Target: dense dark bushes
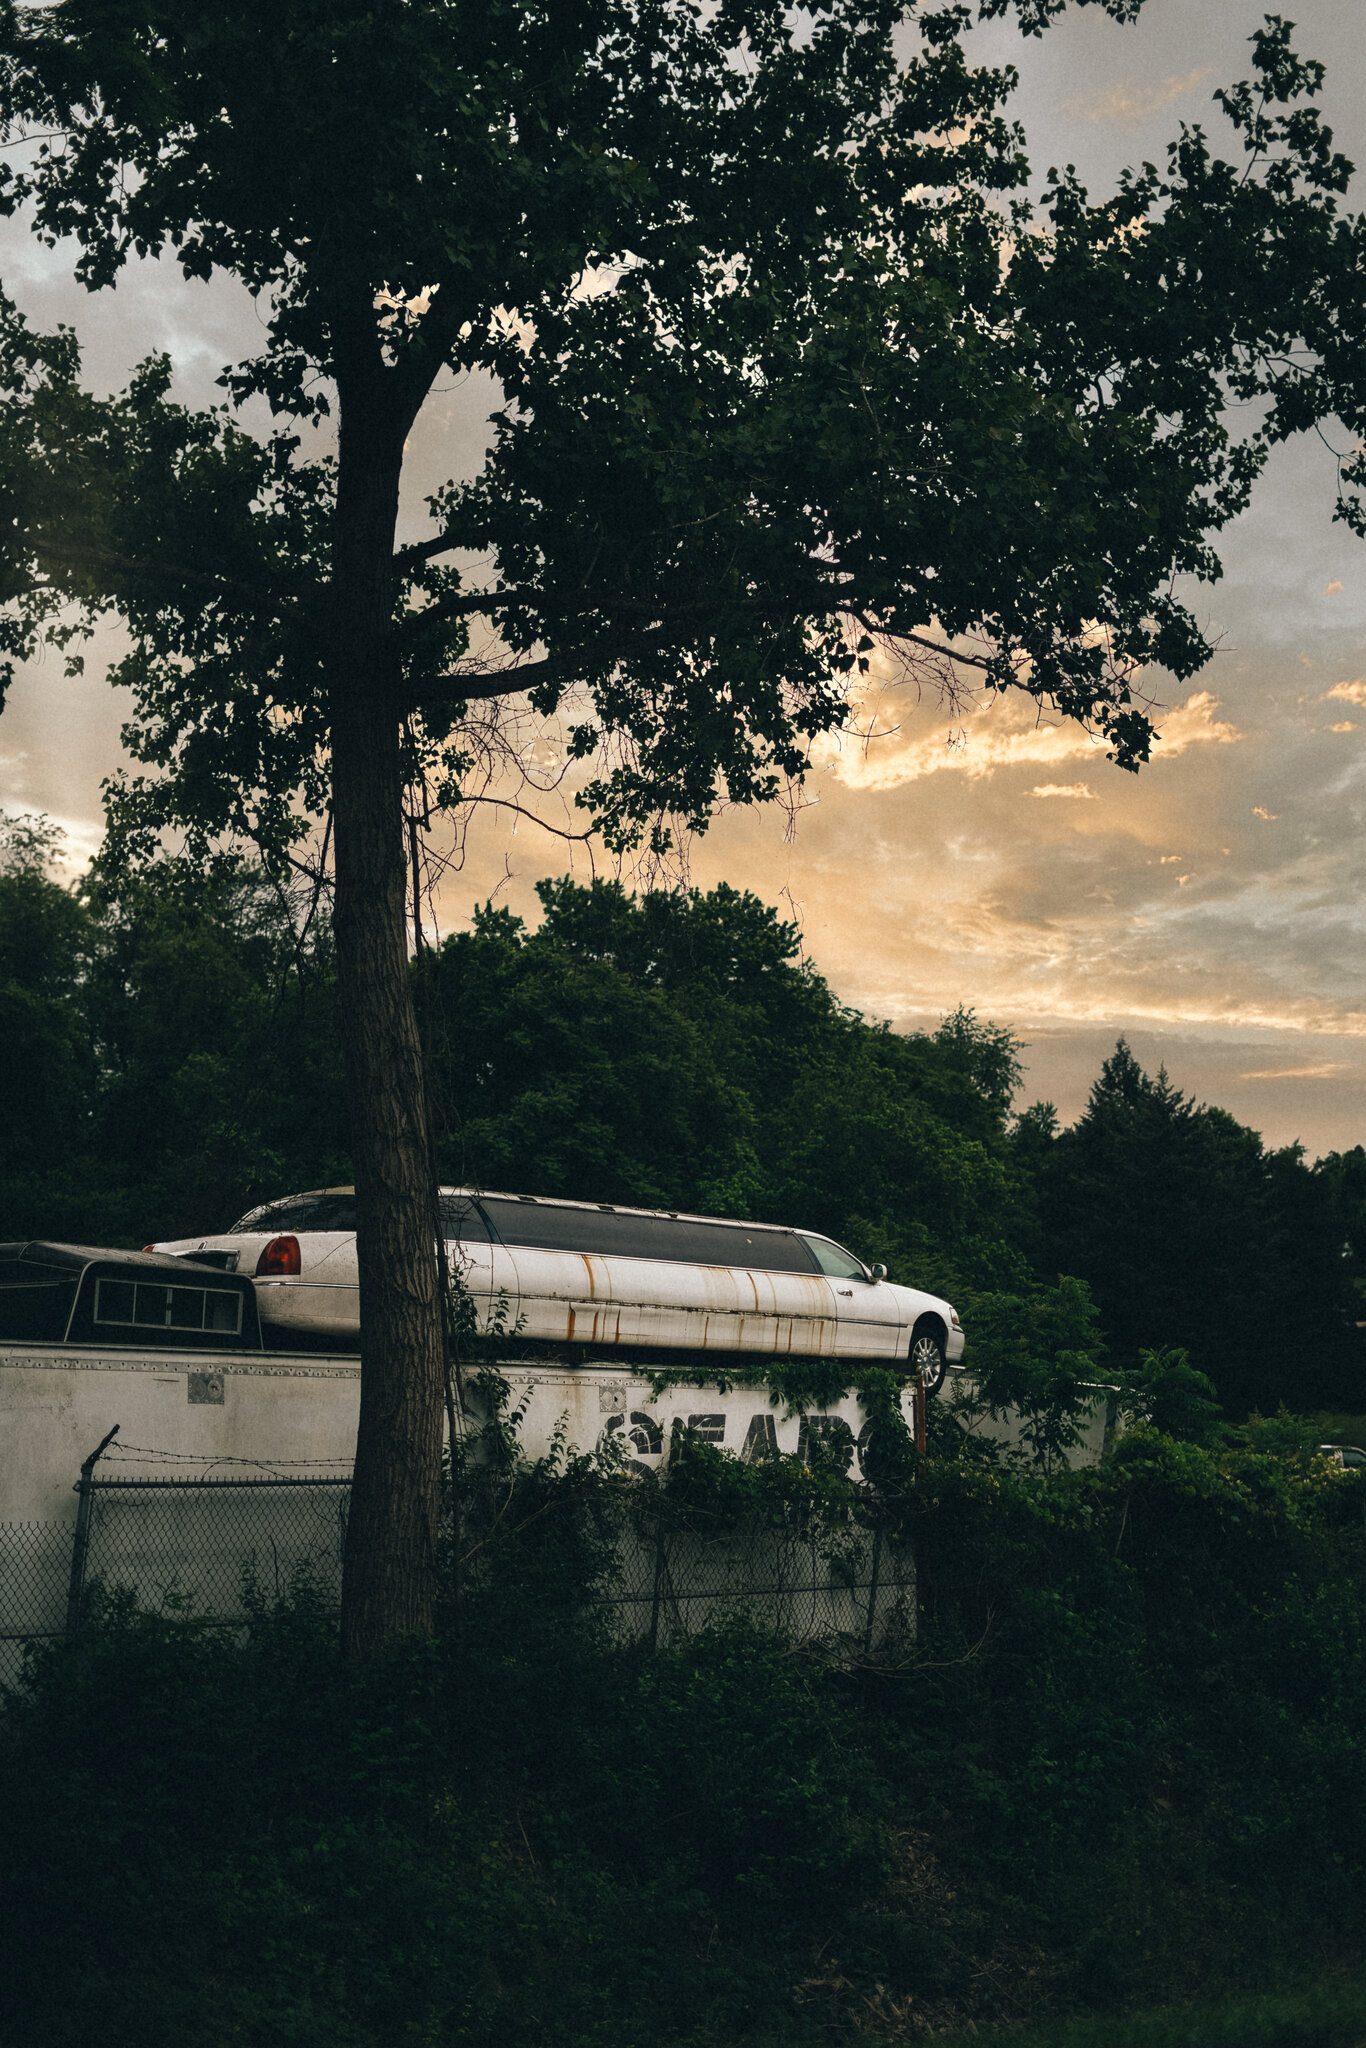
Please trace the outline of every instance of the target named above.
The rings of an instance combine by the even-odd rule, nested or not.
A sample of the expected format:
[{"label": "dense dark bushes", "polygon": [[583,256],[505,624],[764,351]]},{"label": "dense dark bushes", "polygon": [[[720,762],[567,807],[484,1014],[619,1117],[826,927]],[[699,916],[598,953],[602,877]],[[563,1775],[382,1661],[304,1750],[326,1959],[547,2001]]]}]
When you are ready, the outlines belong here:
[{"label": "dense dark bushes", "polygon": [[28,2048],[61,2048],[94,2035],[158,2042],[578,2044],[900,2040],[956,2023],[1146,2004],[1366,1961],[1366,1610],[1366,1490],[1268,1426],[1261,1441],[1215,1453],[1136,1429],[1101,1470],[1040,1481],[970,1458],[932,1458],[886,1508],[915,1532],[922,1612],[919,1644],[882,1658],[828,1658],[730,1627],[652,1655],[611,1643],[586,1592],[604,1554],[589,1483],[567,1544],[563,1516],[532,1519],[507,1568],[472,1583],[446,1640],[365,1668],[345,1668],[305,1597],[240,1640],[182,1632],[118,1611],[75,1648],[42,1657],[3,1720],[0,1796],[7,1822],[0,1899],[9,1955],[3,2039]]}]

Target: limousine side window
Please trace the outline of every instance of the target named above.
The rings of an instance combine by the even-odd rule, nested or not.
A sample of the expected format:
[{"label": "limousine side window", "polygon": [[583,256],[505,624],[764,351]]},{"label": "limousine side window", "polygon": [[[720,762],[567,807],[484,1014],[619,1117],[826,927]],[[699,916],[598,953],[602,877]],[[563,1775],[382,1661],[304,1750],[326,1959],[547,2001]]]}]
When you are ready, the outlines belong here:
[{"label": "limousine side window", "polygon": [[815,1256],[822,1272],[829,1277],[843,1279],[867,1279],[867,1270],[861,1262],[842,1247],[827,1239],[811,1237],[806,1240]]},{"label": "limousine side window", "polygon": [[[352,1194],[325,1194],[282,1201],[238,1221],[229,1234],[297,1232],[354,1232],[356,1228],[356,1203]],[[477,1203],[469,1196],[442,1196],[440,1205],[444,1236],[469,1241],[490,1242],[490,1229]]]},{"label": "limousine side window", "polygon": [[505,1245],[611,1256],[627,1256],[677,1263],[749,1267],[761,1270],[810,1274],[820,1270],[812,1247],[796,1233],[758,1225],[733,1225],[661,1215],[639,1215],[607,1208],[582,1208],[500,1198],[484,1198],[482,1204]]},{"label": "limousine side window", "polygon": [[354,1232],[356,1228],[356,1208],[354,1196],[350,1194],[320,1194],[312,1196],[286,1200],[250,1214],[233,1225],[230,1234],[321,1232]]},{"label": "limousine side window", "polygon": [[480,1204],[468,1195],[444,1195],[439,1198],[443,1237],[448,1241],[453,1240],[486,1243],[492,1241],[492,1233]]}]

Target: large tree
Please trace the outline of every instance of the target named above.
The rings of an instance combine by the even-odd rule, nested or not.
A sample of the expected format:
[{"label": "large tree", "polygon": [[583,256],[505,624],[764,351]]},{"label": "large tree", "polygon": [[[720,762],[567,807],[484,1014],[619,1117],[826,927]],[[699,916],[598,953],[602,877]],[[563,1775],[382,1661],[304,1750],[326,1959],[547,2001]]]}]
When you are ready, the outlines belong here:
[{"label": "large tree", "polygon": [[[337,955],[358,1196],[366,1362],[346,1574],[344,1631],[352,1645],[430,1626],[443,1361],[422,1063],[405,963],[405,788],[455,801],[492,709],[515,695],[532,716],[560,716],[582,796],[613,843],[704,821],[719,792],[752,800],[802,772],[810,742],[846,716],[849,686],[879,643],[912,673],[1029,694],[1094,728],[1125,767],[1148,754],[1142,671],[1189,676],[1211,652],[1174,579],[1217,574],[1209,536],[1240,508],[1270,443],[1326,404],[1297,352],[1345,249],[1336,200],[1348,177],[1306,101],[1319,82],[1274,23],[1255,41],[1253,82],[1225,97],[1236,161],[1223,162],[1198,128],[1095,204],[1065,172],[1029,207],[1021,135],[1004,113],[1012,75],[972,65],[965,36],[975,12],[1041,31],[1065,0],[926,6],[907,0],[423,0],[11,1],[0,14],[1,203],[45,239],[73,238],[84,285],[107,287],[131,255],[165,255],[193,278],[228,272],[256,296],[263,350],[226,373],[227,409],[196,415],[172,403],[168,366],[150,361],[113,401],[83,394],[73,339],[33,336],[9,309],[0,467],[12,544],[1,587],[10,652],[112,606],[129,625],[134,753],[156,770],[123,792],[125,833],[187,828],[192,851],[234,828],[279,841],[302,809],[331,807]],[[488,459],[432,499],[428,537],[395,545],[404,451],[437,377],[485,372],[500,392]],[[265,399],[276,427],[253,434],[233,408]],[[1140,0],[1099,0],[1118,19]]]}]

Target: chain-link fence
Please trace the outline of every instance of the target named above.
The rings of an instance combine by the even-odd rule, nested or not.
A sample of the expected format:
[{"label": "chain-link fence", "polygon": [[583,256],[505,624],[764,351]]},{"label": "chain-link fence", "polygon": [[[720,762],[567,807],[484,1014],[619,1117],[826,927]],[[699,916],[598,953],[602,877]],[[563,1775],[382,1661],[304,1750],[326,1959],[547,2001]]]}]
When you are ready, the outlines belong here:
[{"label": "chain-link fence", "polygon": [[81,1612],[93,1590],[129,1592],[145,1610],[190,1621],[241,1622],[305,1587],[327,1609],[338,1605],[349,1480],[313,1477],[235,1477],[227,1478],[115,1478],[92,1482],[85,1558],[79,1567]]},{"label": "chain-link fence", "polygon": [[774,1498],[749,1508],[689,1498],[649,1479],[525,1486],[480,1473],[462,1489],[459,1526],[447,1538],[453,1592],[487,1617],[512,1593],[526,1611],[592,1607],[615,1638],[658,1645],[726,1619],[743,1619],[794,1640],[838,1642],[867,1651],[915,1629],[915,1565],[909,1543],[880,1527]]},{"label": "chain-link fence", "polygon": [[24,1646],[27,1642],[64,1633],[73,1553],[73,1530],[70,1522],[16,1522],[0,1525],[0,1684],[12,1684],[21,1665]]},{"label": "chain-link fence", "polygon": [[[547,1615],[592,1611],[615,1638],[659,1645],[727,1618],[742,1618],[795,1640],[836,1641],[867,1652],[915,1627],[914,1563],[907,1544],[881,1528],[772,1501],[757,1511],[682,1498],[651,1479],[589,1475],[576,1481],[474,1470],[445,1494],[440,1538],[442,1584],[457,1626],[492,1629],[510,1612]],[[350,1480],[344,1473],[288,1472],[236,1463],[229,1473],[170,1469],[158,1454],[125,1451],[113,1470],[88,1462],[75,1486],[76,1514],[72,1522],[0,1525],[0,1680],[13,1681],[25,1641],[77,1632],[112,1594],[166,1620],[188,1626],[244,1624],[282,1604],[306,1598],[313,1612],[333,1613],[339,1603]]]},{"label": "chain-link fence", "polygon": [[752,1520],[727,1521],[713,1530],[672,1526],[664,1514],[635,1526],[619,1552],[621,1568],[617,1588],[605,1587],[599,1597],[615,1633],[656,1643],[692,1633],[723,1618],[743,1618],[797,1641],[840,1641],[867,1651],[882,1643],[891,1629],[908,1630],[914,1621],[914,1568],[909,1550],[879,1530],[840,1530],[838,1542],[828,1527],[817,1532]]}]

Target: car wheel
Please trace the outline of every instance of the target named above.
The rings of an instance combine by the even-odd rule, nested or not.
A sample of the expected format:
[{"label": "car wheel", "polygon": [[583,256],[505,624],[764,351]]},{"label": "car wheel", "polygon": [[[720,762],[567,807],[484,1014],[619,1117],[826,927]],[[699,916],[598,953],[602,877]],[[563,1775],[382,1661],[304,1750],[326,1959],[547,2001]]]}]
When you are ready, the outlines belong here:
[{"label": "car wheel", "polygon": [[909,1366],[912,1373],[922,1378],[927,1396],[937,1394],[947,1371],[947,1362],[943,1339],[936,1324],[927,1321],[917,1325],[913,1331],[909,1355]]}]

